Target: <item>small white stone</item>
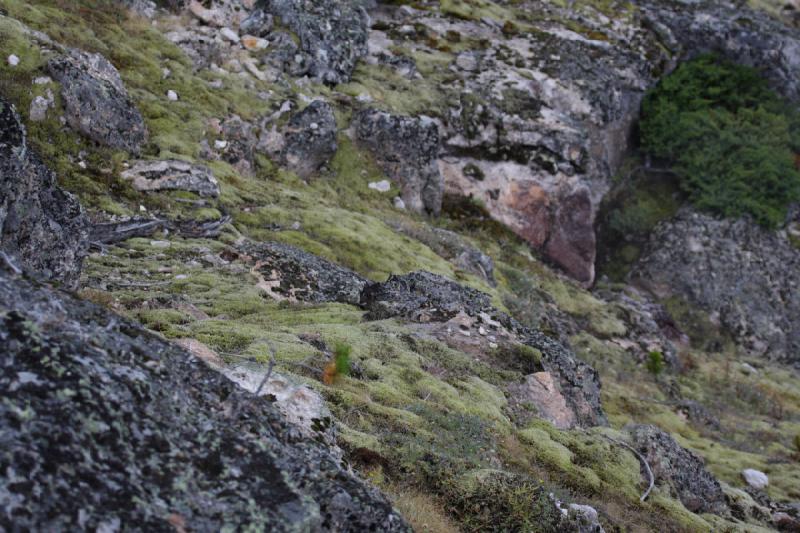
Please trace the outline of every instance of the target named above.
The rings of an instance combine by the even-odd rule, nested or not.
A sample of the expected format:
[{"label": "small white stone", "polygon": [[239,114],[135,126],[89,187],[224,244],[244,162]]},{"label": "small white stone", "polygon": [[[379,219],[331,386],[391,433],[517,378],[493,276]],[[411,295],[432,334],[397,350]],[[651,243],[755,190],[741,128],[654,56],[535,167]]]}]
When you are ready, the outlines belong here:
[{"label": "small white stone", "polygon": [[168,90],[167,92],[167,96],[168,100],[173,101],[177,101],[179,98],[178,93],[173,90]]},{"label": "small white stone", "polygon": [[87,165],[85,161],[80,161],[78,164],[78,166],[82,169],[86,169],[87,167]]},{"label": "small white stone", "polygon": [[223,27],[220,31],[221,36],[227,40],[233,43],[239,43],[240,39],[239,35],[233,30],[227,27]]},{"label": "small white stone", "polygon": [[406,205],[403,199],[399,196],[398,196],[393,199],[393,201],[394,207],[397,209],[404,210],[406,209]]},{"label": "small white stone", "polygon": [[497,349],[499,344],[492,342],[488,344],[491,349]]},{"label": "small white stone", "polygon": [[48,76],[42,76],[34,79],[34,84],[39,85],[45,85],[53,83],[53,80]]},{"label": "small white stone", "polygon": [[172,245],[169,241],[155,240],[150,240],[150,245],[155,248],[162,248],[160,249],[168,248]]},{"label": "small white stone", "polygon": [[758,372],[756,368],[747,363],[742,363],[741,368],[744,373],[749,375],[752,374],[757,374]]},{"label": "small white stone", "polygon": [[216,140],[214,144],[216,149],[221,150],[227,148],[228,144],[228,142],[224,140]]},{"label": "small white stone", "polygon": [[309,125],[309,126],[311,130],[316,130],[320,127],[319,126],[316,122],[314,122]]},{"label": "small white stone", "polygon": [[7,60],[9,65],[13,67],[17,66],[18,65],[20,61],[19,57],[13,54],[9,55]]},{"label": "small white stone", "polygon": [[361,103],[368,103],[373,101],[373,99],[370,94],[366,93],[360,93],[356,98],[357,101]]},{"label": "small white stone", "polygon": [[298,221],[296,221],[291,224],[290,228],[295,231],[299,231],[302,227],[301,223]]},{"label": "small white stone", "polygon": [[751,487],[759,490],[763,489],[767,487],[769,483],[768,476],[764,473],[760,471],[753,469],[746,469],[742,471],[742,476],[747,483]]},{"label": "small white stone", "polygon": [[176,281],[177,280],[183,280],[188,279],[188,275],[183,274],[179,274],[175,276]]},{"label": "small white stone", "polygon": [[141,205],[139,207],[140,212],[147,212],[147,208],[146,210],[145,206]]},{"label": "small white stone", "polygon": [[391,188],[391,183],[387,180],[383,180],[376,182],[371,182],[367,185],[370,189],[375,190],[379,192],[388,192]]},{"label": "small white stone", "polygon": [[162,67],[162,79],[166,79],[170,77],[172,73],[172,71],[168,68],[164,67],[163,69]]},{"label": "small white stone", "polygon": [[487,333],[486,329],[482,326],[481,325],[478,329],[478,333],[483,336],[485,336]]}]

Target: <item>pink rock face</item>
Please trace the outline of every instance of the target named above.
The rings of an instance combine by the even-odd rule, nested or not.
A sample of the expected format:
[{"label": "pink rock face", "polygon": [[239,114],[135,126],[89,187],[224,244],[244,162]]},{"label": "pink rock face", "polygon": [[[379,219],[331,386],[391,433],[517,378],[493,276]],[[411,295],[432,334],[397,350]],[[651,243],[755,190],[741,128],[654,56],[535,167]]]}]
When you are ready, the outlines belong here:
[{"label": "pink rock face", "polygon": [[568,429],[574,427],[576,423],[575,413],[570,409],[561,391],[557,381],[550,372],[538,372],[528,376],[520,393],[535,406],[541,417],[552,422],[554,426],[560,429]]},{"label": "pink rock face", "polygon": [[[440,168],[445,180],[445,189],[447,193],[477,198],[482,201],[493,218],[504,224],[529,243],[531,247],[541,252],[545,258],[564,270],[569,276],[587,286],[593,284],[596,240],[593,225],[596,208],[603,191],[592,192],[582,183],[566,175],[544,176],[532,172],[528,167],[508,162],[497,163],[464,159],[448,159],[440,160]],[[476,168],[480,169],[481,179],[475,179]]]}]

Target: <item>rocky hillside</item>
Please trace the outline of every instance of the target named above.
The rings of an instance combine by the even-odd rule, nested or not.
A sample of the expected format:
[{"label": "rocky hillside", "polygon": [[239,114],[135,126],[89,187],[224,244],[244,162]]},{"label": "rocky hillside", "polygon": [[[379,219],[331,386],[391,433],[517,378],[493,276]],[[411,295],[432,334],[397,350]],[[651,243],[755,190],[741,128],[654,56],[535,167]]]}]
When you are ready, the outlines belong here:
[{"label": "rocky hillside", "polygon": [[[0,0],[0,449],[0,530],[189,531],[800,531],[800,191],[792,185],[800,148],[800,34],[791,4],[656,1],[420,0]],[[729,160],[748,154],[746,178],[717,194],[746,199],[761,175],[788,173],[769,226],[747,213],[763,206],[745,200],[743,217],[709,210],[687,186],[687,165],[653,156],[639,140],[642,103],[676,71],[698,59],[722,77],[731,64],[765,96],[743,102],[736,128],[748,117],[778,133],[764,152],[760,135],[737,139]],[[691,123],[717,125],[726,117],[704,97]]]}]

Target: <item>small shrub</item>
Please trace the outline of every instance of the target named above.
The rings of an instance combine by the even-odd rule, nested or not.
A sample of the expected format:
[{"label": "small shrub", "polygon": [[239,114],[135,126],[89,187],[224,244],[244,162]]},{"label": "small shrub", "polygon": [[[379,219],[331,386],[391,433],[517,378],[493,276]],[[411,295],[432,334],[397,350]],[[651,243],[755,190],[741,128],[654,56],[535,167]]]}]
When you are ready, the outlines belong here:
[{"label": "small shrub", "polygon": [[329,385],[333,383],[338,376],[344,376],[349,375],[351,367],[351,355],[352,349],[349,345],[342,343],[337,343],[334,349],[332,358],[325,368],[323,374],[323,382]]},{"label": "small shrub", "polygon": [[646,363],[646,367],[649,372],[655,376],[659,375],[664,371],[665,365],[663,354],[659,351],[650,351]]},{"label": "small shrub", "polygon": [[755,69],[735,65],[711,55],[706,55],[682,65],[647,95],[643,104],[640,141],[644,151],[671,164],[682,188],[696,207],[727,217],[735,217],[748,214],[765,227],[776,227],[784,222],[788,205],[800,199],[800,174],[795,164],[795,153],[800,143],[798,113],[782,103]]}]

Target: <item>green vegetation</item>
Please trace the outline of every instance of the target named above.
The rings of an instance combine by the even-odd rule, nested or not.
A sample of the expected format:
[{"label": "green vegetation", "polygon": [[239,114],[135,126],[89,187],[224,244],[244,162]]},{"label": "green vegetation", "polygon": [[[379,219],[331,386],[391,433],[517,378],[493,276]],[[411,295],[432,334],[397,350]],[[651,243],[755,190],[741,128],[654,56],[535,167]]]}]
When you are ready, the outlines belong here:
[{"label": "green vegetation", "polygon": [[800,145],[797,112],[782,103],[777,95],[771,92],[757,70],[735,65],[710,55],[705,55],[682,65],[672,74],[668,76],[644,99],[641,127],[641,141],[643,150],[651,155],[669,162],[680,179],[680,185],[695,206],[728,217],[737,217],[748,213],[759,223],[768,227],[776,227],[784,222],[788,205],[800,198],[800,173],[796,167],[796,153]]}]

